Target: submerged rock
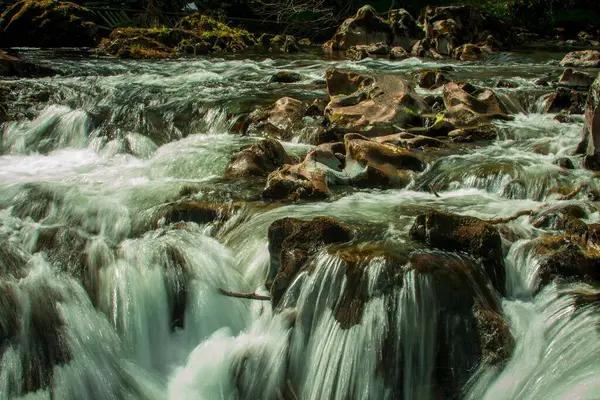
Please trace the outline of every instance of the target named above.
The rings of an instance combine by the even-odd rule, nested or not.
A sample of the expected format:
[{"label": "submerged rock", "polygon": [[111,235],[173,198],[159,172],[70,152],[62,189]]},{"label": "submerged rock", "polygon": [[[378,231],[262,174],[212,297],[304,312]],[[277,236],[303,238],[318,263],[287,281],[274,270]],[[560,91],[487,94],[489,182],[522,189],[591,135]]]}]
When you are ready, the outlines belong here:
[{"label": "submerged rock", "polygon": [[165,207],[160,214],[167,224],[181,222],[194,222],[200,224],[204,224],[222,221],[229,219],[236,210],[240,208],[237,204],[215,203],[196,201],[180,201]]},{"label": "submerged rock", "polygon": [[293,160],[286,152],[280,142],[274,139],[268,138],[260,142],[246,147],[233,155],[231,160],[224,173],[224,177],[228,179],[234,179],[252,176],[266,176],[273,171],[285,164],[292,164]]},{"label": "submerged rock", "polygon": [[587,68],[600,68],[600,51],[596,50],[582,50],[580,51],[576,51],[566,54],[562,61],[561,60],[560,65],[564,67]]},{"label": "submerged rock", "polygon": [[480,259],[488,276],[496,289],[501,293],[505,293],[505,280],[504,259],[500,234],[495,226],[478,218],[434,211],[430,211],[417,217],[410,231],[411,237],[428,245],[445,250],[465,252]]},{"label": "submerged rock", "polygon": [[301,77],[300,74],[288,71],[280,71],[275,74],[271,77],[269,81],[271,82],[278,83],[293,83],[301,81]]},{"label": "submerged rock", "polygon": [[98,27],[94,22],[96,17],[90,10],[70,2],[63,1],[21,0],[7,8],[0,17],[0,47],[94,47],[97,41]]},{"label": "submerged rock", "polygon": [[406,126],[421,125],[421,114],[430,112],[430,108],[420,95],[416,93],[409,82],[395,75],[372,75],[337,69],[329,69],[327,73],[327,89],[330,96],[330,101],[325,111],[331,127],[344,129],[349,132],[356,132],[370,137],[388,134],[395,132]]}]

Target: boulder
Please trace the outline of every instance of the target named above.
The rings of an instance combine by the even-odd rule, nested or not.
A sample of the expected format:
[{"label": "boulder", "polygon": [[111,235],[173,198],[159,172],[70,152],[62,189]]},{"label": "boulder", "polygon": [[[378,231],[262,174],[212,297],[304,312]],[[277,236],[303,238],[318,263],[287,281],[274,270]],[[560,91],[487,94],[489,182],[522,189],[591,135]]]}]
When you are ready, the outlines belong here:
[{"label": "boulder", "polygon": [[[379,366],[386,389],[394,398],[401,398],[405,388],[406,354],[431,354],[431,393],[437,393],[445,398],[455,398],[470,378],[474,369],[481,365],[501,367],[510,357],[514,347],[514,340],[503,316],[500,302],[489,281],[478,262],[467,256],[435,251],[417,251],[396,246],[392,248],[380,243],[359,243],[363,230],[345,225],[329,218],[317,217],[310,221],[286,218],[273,222],[268,231],[271,267],[267,283],[271,285],[272,302],[280,313],[283,307],[296,305],[298,290],[287,290],[301,273],[316,277],[325,277],[332,282],[318,282],[323,285],[317,301],[305,300],[299,308],[294,329],[302,329],[305,335],[312,335],[324,312],[330,308],[340,329],[351,329],[363,320],[365,307],[371,300],[383,297],[387,310],[377,318],[388,326],[381,345],[383,349],[373,348],[376,352],[383,350]],[[324,276],[317,258],[325,252],[337,262],[335,266],[329,263]],[[417,338],[405,333],[415,330],[415,326],[421,327]],[[290,384],[294,386],[294,377],[290,376]]]},{"label": "boulder", "polygon": [[565,112],[568,114],[583,114],[585,109],[586,93],[584,92],[574,90],[564,87],[558,87],[555,92],[549,95],[545,102],[544,113],[558,113]]},{"label": "boulder", "polygon": [[537,254],[542,258],[538,270],[538,284],[534,291],[538,291],[544,286],[554,281],[565,281],[569,282],[576,281],[596,285],[600,283],[600,256],[597,251],[590,247],[585,243],[581,243],[578,236],[575,240],[572,236],[551,236],[540,238],[534,242]]},{"label": "boulder", "polygon": [[268,233],[270,259],[270,268],[267,282],[270,286],[271,297],[274,308],[278,305],[289,286],[297,275],[308,267],[310,258],[316,254],[322,247],[335,243],[342,243],[350,241],[353,236],[352,230],[347,226],[327,217],[316,217],[309,221],[305,221],[293,218],[286,218],[275,221],[270,225]]},{"label": "boulder", "polygon": [[92,12],[85,8],[70,2],[62,1],[22,0],[12,5],[5,10],[0,17],[0,47],[94,47],[97,42],[98,27],[94,22],[96,17]]},{"label": "boulder", "polygon": [[[423,24],[426,36],[432,48],[436,53],[446,56],[454,56],[460,60],[463,54],[474,54],[475,50],[471,48],[459,51],[459,58],[454,51],[464,44],[478,44],[482,46],[488,46],[493,42],[495,47],[509,47],[514,41],[514,36],[510,27],[497,18],[477,7],[472,5],[459,5],[461,6],[426,7],[422,10],[419,21]],[[502,38],[504,42],[498,43],[494,38]]]},{"label": "boulder", "polygon": [[399,46],[395,46],[390,49],[389,58],[392,60],[403,60],[410,57],[409,53],[403,48]]},{"label": "boulder", "polygon": [[345,172],[350,178],[353,185],[361,187],[377,188],[405,187],[412,180],[408,171],[422,172],[426,165],[413,153],[401,147],[387,143],[379,143],[357,134],[347,134],[344,139],[346,157],[345,162]]},{"label": "boulder", "polygon": [[113,30],[108,38],[103,40],[97,50],[98,54],[127,58],[156,59],[177,57],[184,54],[203,55],[216,52],[236,52],[244,50],[256,44],[256,40],[252,34],[242,29],[229,27],[225,24],[207,16],[199,14],[192,14],[181,19],[175,28],[120,28]]},{"label": "boulder", "polygon": [[308,162],[304,162],[296,165],[285,165],[273,172],[268,176],[267,183],[261,194],[263,198],[271,200],[289,200],[293,201],[304,200],[323,200],[330,196],[331,193],[328,185],[328,181],[326,169]]},{"label": "boulder", "polygon": [[480,61],[484,60],[490,56],[494,52],[487,46],[481,46],[469,43],[462,45],[455,48],[452,53],[453,58],[462,61]]},{"label": "boulder", "polygon": [[392,133],[408,126],[418,126],[422,123],[421,114],[430,112],[430,108],[420,95],[416,93],[408,81],[395,75],[375,75],[359,73],[352,71],[331,69],[326,72],[328,93],[330,97],[330,101],[326,108],[325,113],[332,128],[338,128],[372,137]]},{"label": "boulder", "polygon": [[577,148],[576,153],[585,155],[584,161],[584,165],[587,169],[596,170],[600,170],[600,74],[599,74],[590,89],[587,99],[585,109],[585,115],[582,139]]},{"label": "boulder", "polygon": [[286,152],[280,142],[274,139],[268,138],[260,142],[246,147],[233,155],[231,160],[224,173],[224,178],[231,179],[243,178],[252,176],[263,177],[286,164],[292,164],[293,160]]},{"label": "boulder", "polygon": [[324,47],[329,50],[347,50],[353,46],[362,45],[369,45],[381,42],[388,45],[392,44],[393,36],[392,28],[382,19],[377,16],[377,12],[373,7],[366,5],[361,8],[357,11],[356,15],[345,20],[337,30],[332,39],[325,43]]},{"label": "boulder", "polygon": [[495,226],[478,218],[436,211],[433,210],[418,216],[410,230],[410,234],[413,239],[443,250],[465,252],[481,260],[483,267],[495,288],[501,293],[505,294],[505,279],[504,258],[502,250],[502,242],[499,232]]},{"label": "boulder", "polygon": [[22,61],[15,57],[9,55],[0,50],[0,76],[11,76],[23,78],[32,77],[45,77],[57,74],[52,69],[40,66],[27,62]]},{"label": "boulder", "polygon": [[398,46],[406,51],[411,51],[412,48],[417,41],[422,39],[425,35],[423,30],[417,23],[410,13],[404,9],[395,9],[389,11],[389,23],[391,27],[393,36],[392,45],[394,46]]},{"label": "boulder", "polygon": [[[164,59],[176,57],[175,50],[154,39],[142,35],[136,36],[130,36],[130,31],[123,35],[121,34],[126,30],[114,30],[109,39],[104,39],[100,44],[96,50],[99,54],[117,57],[127,59]],[[185,51],[188,51],[190,44],[186,40]]]},{"label": "boulder", "polygon": [[348,49],[346,54],[348,59],[359,61],[367,58],[386,57],[390,56],[391,52],[391,48],[387,44],[383,43],[375,43],[377,44],[365,45],[361,45],[353,46]]},{"label": "boulder", "polygon": [[579,90],[589,90],[595,79],[595,76],[588,73],[572,69],[573,68],[567,68],[560,77],[557,85],[569,88]]},{"label": "boulder", "polygon": [[425,89],[434,89],[438,88],[442,86],[450,80],[439,70],[426,69],[428,70],[422,70],[418,72],[415,77],[418,86]]},{"label": "boulder", "polygon": [[570,233],[582,235],[587,232],[587,225],[581,220],[587,216],[587,214],[581,206],[574,204],[561,204],[556,206],[548,207],[531,217],[530,220],[534,227],[543,229],[569,231]]},{"label": "boulder", "polygon": [[288,71],[280,71],[275,74],[271,77],[269,81],[273,83],[294,83],[298,82],[302,80],[301,75],[297,73]]},{"label": "boulder", "polygon": [[263,132],[273,135],[285,140],[290,140],[294,135],[296,131],[300,129],[303,119],[308,107],[304,102],[290,97],[283,97],[275,102],[272,106],[265,109],[260,109],[251,114],[251,122],[249,128],[250,132],[256,131]]},{"label": "boulder", "polygon": [[509,110],[492,89],[480,88],[467,83],[451,82],[443,86],[443,99],[446,110],[438,114],[435,120],[429,127],[427,131],[427,136],[440,136],[447,135],[456,129],[464,129],[464,132],[453,132],[457,136],[469,136],[486,138],[494,135],[495,129],[489,123],[495,119],[509,120],[512,118],[507,115]]},{"label": "boulder", "polygon": [[304,200],[320,200],[326,198],[331,194],[329,186],[349,183],[349,178],[344,170],[345,164],[345,150],[343,142],[322,144],[309,151],[302,163],[294,165],[286,165],[270,174],[265,188],[262,193],[263,198],[271,199]]},{"label": "boulder", "polygon": [[580,51],[576,51],[566,54],[562,61],[561,60],[560,65],[564,67],[585,68],[600,68],[600,51],[596,50],[582,50]]}]

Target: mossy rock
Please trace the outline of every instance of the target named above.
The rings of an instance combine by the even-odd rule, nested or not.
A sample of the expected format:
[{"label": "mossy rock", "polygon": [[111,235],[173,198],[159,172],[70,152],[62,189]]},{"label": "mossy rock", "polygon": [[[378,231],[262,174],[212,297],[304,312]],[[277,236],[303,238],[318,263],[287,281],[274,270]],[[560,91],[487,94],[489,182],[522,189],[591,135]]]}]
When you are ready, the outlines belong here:
[{"label": "mossy rock", "polygon": [[97,42],[98,26],[94,23],[95,15],[87,9],[73,3],[54,0],[22,0],[7,8],[0,17],[0,47],[93,47]]}]

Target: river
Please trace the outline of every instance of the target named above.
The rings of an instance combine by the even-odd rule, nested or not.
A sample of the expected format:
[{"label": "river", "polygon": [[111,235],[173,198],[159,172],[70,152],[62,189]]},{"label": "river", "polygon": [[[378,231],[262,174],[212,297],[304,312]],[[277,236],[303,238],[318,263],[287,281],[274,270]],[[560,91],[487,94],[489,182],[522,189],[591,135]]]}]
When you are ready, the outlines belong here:
[{"label": "river", "polygon": [[[309,306],[317,292],[326,303],[338,299],[339,260],[321,254],[316,273],[297,284],[298,300],[284,312],[273,313],[269,303],[225,297],[217,289],[269,295],[264,286],[269,267],[267,233],[270,223],[284,217],[330,216],[342,222],[377,227],[377,240],[401,248],[410,247],[409,230],[419,210],[431,208],[484,218],[504,217],[559,200],[551,188],[587,186],[599,188],[593,173],[582,169],[565,170],[553,163],[557,157],[571,155],[580,138],[584,119],[564,124],[541,112],[543,99],[550,91],[533,83],[548,73],[559,75],[561,54],[501,54],[484,63],[366,60],[357,62],[329,59],[317,54],[273,58],[240,56],[152,62],[97,59],[72,54],[28,50],[23,57],[49,65],[63,73],[57,77],[5,81],[17,119],[3,124],[0,154],[0,397],[36,399],[374,399],[395,398],[379,371],[377,354],[387,351],[384,335],[396,323],[405,349],[402,399],[436,399],[431,387],[436,349],[436,303],[429,278],[406,273],[398,302],[400,315],[392,321],[385,318],[383,299],[372,299],[366,306],[361,323],[342,330],[329,309]],[[419,69],[451,65],[453,78],[492,87],[498,78],[511,79],[519,87],[494,89],[517,109],[515,120],[498,122],[499,138],[484,145],[467,145],[434,160],[404,189],[385,190],[340,188],[329,201],[279,204],[261,201],[261,187],[223,180],[223,173],[234,151],[261,138],[234,133],[234,116],[286,96],[308,100],[325,95],[324,72],[333,67],[410,76]],[[594,307],[576,307],[569,290],[585,288],[585,284],[549,285],[535,294],[538,259],[530,243],[544,233],[524,217],[505,225],[513,240],[506,240],[507,291],[500,301],[516,343],[512,356],[502,367],[473,370],[458,399],[597,399],[600,392],[600,315]],[[224,224],[188,224],[183,230],[155,217],[162,206],[176,200],[185,191],[199,201],[242,204]],[[269,83],[270,76],[283,69],[300,73],[302,81],[292,84]],[[571,202],[587,207],[586,223],[600,222],[598,208],[580,197]],[[282,144],[290,154],[303,155],[312,147],[294,140]],[[280,392],[283,381],[293,378],[293,398]],[[186,309],[179,311],[185,323],[171,318],[183,295]],[[435,186],[440,198],[426,189]]]}]

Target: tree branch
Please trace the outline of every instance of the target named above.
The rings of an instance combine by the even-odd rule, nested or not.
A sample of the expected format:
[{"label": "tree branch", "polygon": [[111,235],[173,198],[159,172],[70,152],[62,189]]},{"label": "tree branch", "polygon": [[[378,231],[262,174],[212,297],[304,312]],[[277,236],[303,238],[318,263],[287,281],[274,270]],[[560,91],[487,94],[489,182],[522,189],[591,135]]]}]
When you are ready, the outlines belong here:
[{"label": "tree branch", "polygon": [[253,293],[241,293],[229,291],[225,290],[226,289],[219,288],[220,293],[224,295],[229,297],[246,299],[264,301],[269,301],[271,300],[270,296],[266,296]]}]

